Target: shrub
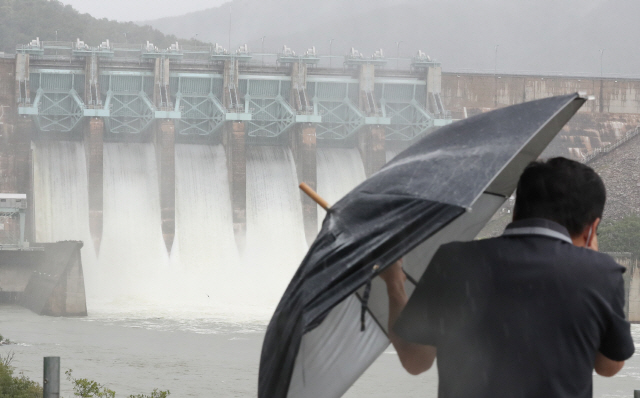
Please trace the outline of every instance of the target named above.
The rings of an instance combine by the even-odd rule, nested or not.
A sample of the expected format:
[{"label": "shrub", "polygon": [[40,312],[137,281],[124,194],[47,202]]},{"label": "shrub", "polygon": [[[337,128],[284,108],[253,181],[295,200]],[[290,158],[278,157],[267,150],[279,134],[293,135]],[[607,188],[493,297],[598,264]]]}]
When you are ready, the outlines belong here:
[{"label": "shrub", "polygon": [[14,369],[10,364],[13,358],[13,353],[11,352],[4,356],[0,356],[0,398],[38,398],[42,397],[43,393],[42,389],[38,383],[29,379],[21,373],[17,376],[13,375]]}]

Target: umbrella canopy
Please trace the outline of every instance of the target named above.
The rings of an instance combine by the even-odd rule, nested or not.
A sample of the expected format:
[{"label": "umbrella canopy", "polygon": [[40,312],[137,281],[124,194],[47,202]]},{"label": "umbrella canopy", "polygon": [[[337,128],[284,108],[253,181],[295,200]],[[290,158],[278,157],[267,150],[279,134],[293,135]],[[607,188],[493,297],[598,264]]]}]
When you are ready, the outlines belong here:
[{"label": "umbrella canopy", "polygon": [[319,233],[285,292],[268,327],[262,349],[259,376],[258,398],[311,397],[316,398],[341,396],[390,343],[387,337],[388,301],[384,282],[374,277],[399,258],[406,255],[404,265],[408,277],[407,290],[410,295],[439,245],[450,241],[472,239],[512,193],[525,166],[537,157],[586,100],[580,94],[573,94],[539,100],[503,108],[454,123],[426,136],[401,153],[379,171],[350,192],[330,209]]}]

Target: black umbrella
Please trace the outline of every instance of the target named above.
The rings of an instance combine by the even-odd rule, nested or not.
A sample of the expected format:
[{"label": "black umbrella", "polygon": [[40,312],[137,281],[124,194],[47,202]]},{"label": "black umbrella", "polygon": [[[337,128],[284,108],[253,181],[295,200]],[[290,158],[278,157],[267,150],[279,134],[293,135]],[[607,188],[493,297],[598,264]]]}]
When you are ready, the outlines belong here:
[{"label": "black umbrella", "polygon": [[284,294],[268,327],[262,349],[259,376],[258,398],[310,397],[316,398],[341,396],[389,344],[386,334],[388,307],[386,289],[382,280],[373,278],[399,258],[406,255],[404,266],[409,281],[407,289],[410,294],[436,249],[445,242],[472,239],[513,192],[523,168],[538,156],[586,100],[579,93],[539,100],[503,108],[454,123],[426,136],[403,152],[331,207],[316,238]]}]

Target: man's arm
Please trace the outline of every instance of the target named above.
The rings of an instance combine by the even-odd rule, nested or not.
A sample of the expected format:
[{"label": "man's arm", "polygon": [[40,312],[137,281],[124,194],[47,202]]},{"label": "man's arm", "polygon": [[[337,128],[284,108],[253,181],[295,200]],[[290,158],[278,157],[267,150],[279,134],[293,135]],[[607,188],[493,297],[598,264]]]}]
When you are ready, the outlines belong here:
[{"label": "man's arm", "polygon": [[[594,370],[598,375],[606,377],[611,377],[618,373],[623,368],[625,361],[617,361],[610,359],[599,351],[598,350],[594,363]],[[590,225],[586,226],[581,234],[572,238],[574,245],[581,247],[585,247],[595,251],[599,251],[598,244],[597,229],[600,222],[600,218],[598,218]],[[620,313],[625,299],[620,300],[620,297],[617,297],[618,301],[617,306]],[[624,291],[624,289],[621,284],[619,290]],[[624,316],[622,318],[624,321]]]},{"label": "man's arm", "polygon": [[393,331],[393,327],[407,303],[408,299],[404,286],[406,279],[402,266],[402,259],[391,266],[379,276],[386,282],[389,299],[389,320],[388,327],[390,340],[397,352],[403,366],[410,374],[415,375],[422,373],[430,369],[436,357],[436,347],[412,343],[404,340]]},{"label": "man's arm", "polygon": [[606,377],[611,377],[618,373],[623,367],[625,362],[623,361],[615,361],[608,358],[598,351],[597,353],[594,365],[594,369],[598,375]]}]

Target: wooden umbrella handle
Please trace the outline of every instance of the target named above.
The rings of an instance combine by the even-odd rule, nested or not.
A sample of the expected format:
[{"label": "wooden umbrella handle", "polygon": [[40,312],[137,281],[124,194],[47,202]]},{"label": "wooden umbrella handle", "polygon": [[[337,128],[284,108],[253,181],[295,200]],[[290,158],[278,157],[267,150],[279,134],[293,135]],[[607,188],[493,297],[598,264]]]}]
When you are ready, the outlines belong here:
[{"label": "wooden umbrella handle", "polygon": [[309,186],[305,183],[304,182],[299,185],[299,188],[313,200],[320,206],[324,209],[328,211],[330,206],[329,205],[327,201],[326,201],[321,197]]}]

